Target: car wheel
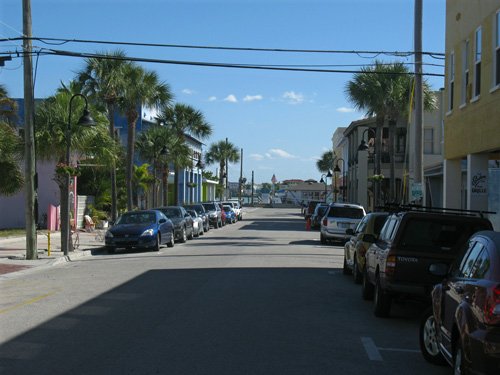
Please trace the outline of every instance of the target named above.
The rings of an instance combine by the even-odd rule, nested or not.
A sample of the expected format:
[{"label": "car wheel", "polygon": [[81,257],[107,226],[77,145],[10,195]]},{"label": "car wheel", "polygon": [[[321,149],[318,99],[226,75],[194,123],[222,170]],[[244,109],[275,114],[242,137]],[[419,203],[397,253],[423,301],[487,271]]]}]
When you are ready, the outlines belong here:
[{"label": "car wheel", "polygon": [[344,255],[343,268],[343,274],[345,275],[349,275],[351,274],[351,270],[348,267],[345,256]]},{"label": "car wheel", "polygon": [[157,251],[156,252],[160,251],[161,243],[161,239],[159,233],[156,238],[156,240],[155,244],[153,248],[153,251]]},{"label": "car wheel", "polygon": [[353,279],[356,284],[360,284],[362,281],[363,276],[358,267],[357,256],[355,253],[354,255],[352,275],[353,273]]},{"label": "car wheel", "polygon": [[217,224],[217,228],[221,228],[222,226],[222,221],[218,221]]},{"label": "car wheel", "polygon": [[187,237],[188,240],[192,240],[194,237],[194,230],[192,226],[191,229],[190,233]]},{"label": "car wheel", "polygon": [[380,278],[377,275],[374,294],[374,315],[378,317],[389,317],[390,313],[391,303],[391,297],[388,293],[384,292],[381,286]]},{"label": "car wheel", "polygon": [[324,245],[328,244],[327,243],[327,240],[325,236],[322,234],[320,234],[320,243]]},{"label": "car wheel", "polygon": [[460,338],[457,338],[456,340],[454,357],[453,358],[453,374],[456,375],[465,374],[465,366],[462,346]]},{"label": "car wheel", "polygon": [[362,298],[365,300],[372,300],[374,295],[374,286],[369,281],[366,269],[365,269],[363,273],[362,284],[361,293],[362,291]]},{"label": "car wheel", "polygon": [[446,363],[445,359],[441,353],[439,349],[438,338],[438,334],[435,319],[433,313],[432,305],[431,307],[427,308],[422,316],[420,323],[419,335],[419,339],[420,349],[424,359],[431,363],[439,365],[445,365]]},{"label": "car wheel", "polygon": [[182,228],[181,234],[179,242],[181,243],[185,243],[187,240],[186,228]]},{"label": "car wheel", "polygon": [[167,243],[167,247],[171,248],[174,247],[174,237],[173,233],[172,233],[170,241]]}]

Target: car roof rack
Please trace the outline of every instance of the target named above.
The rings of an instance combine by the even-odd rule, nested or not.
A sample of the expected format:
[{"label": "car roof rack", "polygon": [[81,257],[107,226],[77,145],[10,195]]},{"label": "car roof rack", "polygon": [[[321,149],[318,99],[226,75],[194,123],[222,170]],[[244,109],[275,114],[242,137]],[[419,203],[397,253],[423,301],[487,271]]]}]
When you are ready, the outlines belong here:
[{"label": "car roof rack", "polygon": [[413,211],[420,212],[438,213],[445,214],[450,214],[468,216],[478,216],[483,218],[485,214],[496,214],[496,212],[479,210],[473,210],[457,209],[440,207],[424,206],[412,204],[407,204],[387,203],[383,206],[376,207],[378,210],[385,211],[392,213]]}]

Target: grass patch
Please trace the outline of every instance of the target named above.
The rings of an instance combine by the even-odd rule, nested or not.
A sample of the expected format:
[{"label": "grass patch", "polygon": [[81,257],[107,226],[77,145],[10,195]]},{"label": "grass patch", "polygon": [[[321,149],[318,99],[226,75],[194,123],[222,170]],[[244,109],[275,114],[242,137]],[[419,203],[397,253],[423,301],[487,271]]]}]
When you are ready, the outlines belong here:
[{"label": "grass patch", "polygon": [[25,235],[26,232],[24,228],[20,229],[0,229],[0,238],[4,237],[17,236],[21,236]]}]

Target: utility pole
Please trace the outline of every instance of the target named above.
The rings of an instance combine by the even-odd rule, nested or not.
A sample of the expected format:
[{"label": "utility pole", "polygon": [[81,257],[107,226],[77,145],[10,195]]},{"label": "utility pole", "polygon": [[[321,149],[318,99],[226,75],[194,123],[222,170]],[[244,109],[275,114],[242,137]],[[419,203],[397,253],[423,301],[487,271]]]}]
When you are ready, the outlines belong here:
[{"label": "utility pole", "polygon": [[412,190],[420,191],[421,198],[419,203],[423,204],[423,149],[423,144],[422,140],[423,136],[423,93],[422,70],[422,28],[423,0],[415,0],[414,31],[415,57],[415,143],[415,155],[414,178],[415,189]]},{"label": "utility pole", "polygon": [[[226,199],[230,198],[228,188],[228,158],[226,157],[226,163],[225,180],[225,186],[224,193],[225,199]],[[226,136],[226,147],[228,144],[228,139]]]},{"label": "utility pole", "polygon": [[254,172],[252,169],[252,173],[251,188],[251,206],[255,205],[254,204]]},{"label": "utility pole", "polygon": [[30,0],[23,0],[23,43],[24,103],[24,125],[25,147],[25,174],[26,198],[25,205],[26,239],[26,259],[32,260],[37,259],[37,254],[36,213],[36,181],[34,129],[34,97],[32,63],[31,55],[32,51],[31,37],[32,33],[31,5]]},{"label": "utility pole", "polygon": [[239,199],[239,202],[241,202],[242,196],[243,178],[243,150],[241,147],[240,152],[240,168],[239,187],[239,191],[238,195]]}]

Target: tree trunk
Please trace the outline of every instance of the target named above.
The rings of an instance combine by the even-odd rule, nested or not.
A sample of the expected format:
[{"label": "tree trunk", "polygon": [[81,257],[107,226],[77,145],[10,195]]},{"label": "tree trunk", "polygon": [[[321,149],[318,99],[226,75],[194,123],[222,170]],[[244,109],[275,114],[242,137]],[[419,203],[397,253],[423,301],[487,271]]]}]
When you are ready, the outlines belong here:
[{"label": "tree trunk", "polygon": [[390,166],[390,190],[389,199],[391,203],[396,202],[396,195],[395,172],[395,155],[394,140],[396,124],[396,120],[392,119],[388,122],[389,126],[389,137],[388,144],[389,148]]},{"label": "tree trunk", "polygon": [[[116,175],[116,164],[113,160],[110,170],[111,190],[111,221],[115,222],[117,218],[117,198]],[[113,140],[118,141],[115,137],[114,114],[114,104],[111,102],[107,104],[108,117],[109,125],[109,135]]]},{"label": "tree trunk", "polygon": [[132,183],[133,173],[134,160],[135,142],[135,129],[136,125],[137,117],[132,114],[127,115],[128,121],[128,128],[127,151],[127,156],[126,160],[127,164],[126,173],[127,206],[127,210],[133,210],[133,187]]},{"label": "tree trunk", "polygon": [[221,161],[220,164],[220,165],[219,186],[221,187],[220,192],[220,198],[221,202],[223,200],[223,196],[225,193],[224,181],[225,169],[225,161]]},{"label": "tree trunk", "polygon": [[163,196],[162,204],[163,206],[167,206],[168,204],[168,182],[169,172],[170,172],[168,168],[167,168],[163,170],[162,175],[162,179],[163,193],[162,198]]},{"label": "tree trunk", "polygon": [[175,205],[179,205],[179,169],[175,164],[174,166],[175,173],[174,176],[174,199]]}]

